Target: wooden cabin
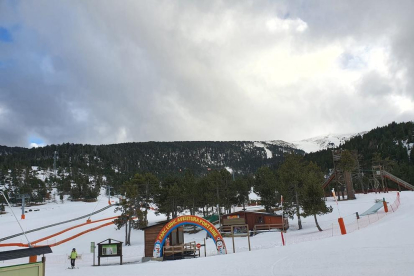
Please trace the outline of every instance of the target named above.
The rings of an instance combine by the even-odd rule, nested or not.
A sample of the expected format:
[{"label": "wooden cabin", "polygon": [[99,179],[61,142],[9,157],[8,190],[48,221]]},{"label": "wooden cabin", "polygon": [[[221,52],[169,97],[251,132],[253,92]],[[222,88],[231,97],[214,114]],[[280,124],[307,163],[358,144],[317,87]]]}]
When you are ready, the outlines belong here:
[{"label": "wooden cabin", "polygon": [[257,233],[264,230],[278,229],[283,230],[287,230],[289,227],[288,219],[286,218],[283,219],[281,215],[270,213],[259,212],[247,211],[240,211],[224,215],[221,216],[221,222],[220,231],[225,232],[229,232],[231,228],[231,225],[248,225],[250,232]]},{"label": "wooden cabin", "polygon": [[[168,257],[171,259],[182,258],[189,255],[196,257],[196,252],[200,251],[196,247],[195,242],[186,244],[184,242],[184,232],[183,226],[179,226],[171,232],[168,238],[168,245],[164,243],[163,251],[164,249],[163,255],[164,259]],[[145,246],[144,259],[147,260],[151,259],[153,256],[153,251],[155,242],[158,235],[161,230],[169,221],[163,221],[143,228],[144,232],[144,238]]]},{"label": "wooden cabin", "polygon": [[144,245],[145,243],[144,252],[144,257],[151,258],[153,257],[154,244],[155,244],[158,234],[168,221],[161,221],[163,222],[158,222],[156,223],[143,228],[144,234]]}]

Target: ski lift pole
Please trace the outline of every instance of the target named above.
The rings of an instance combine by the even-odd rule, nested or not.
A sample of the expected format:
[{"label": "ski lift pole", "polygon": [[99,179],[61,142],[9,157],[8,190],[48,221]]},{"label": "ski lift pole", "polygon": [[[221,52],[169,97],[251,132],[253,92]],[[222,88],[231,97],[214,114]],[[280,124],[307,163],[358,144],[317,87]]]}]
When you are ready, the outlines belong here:
[{"label": "ski lift pole", "polygon": [[6,202],[8,205],[12,213],[20,227],[23,233],[26,238],[29,247],[32,248],[32,246],[28,238],[27,237],[25,232],[23,228],[17,218],[10,204],[3,191],[0,191],[0,194],[5,198]]},{"label": "ski lift pole", "polygon": [[341,216],[339,208],[339,206],[334,189],[333,187],[332,192],[332,193],[337,205],[338,214],[339,214],[338,222],[340,227],[341,233],[343,235],[347,234],[346,233],[346,230],[344,222],[342,217]]},{"label": "ski lift pole", "polygon": [[284,233],[284,218],[283,203],[283,197],[281,194],[281,199],[282,215],[282,231],[281,233],[282,245],[285,246]]}]

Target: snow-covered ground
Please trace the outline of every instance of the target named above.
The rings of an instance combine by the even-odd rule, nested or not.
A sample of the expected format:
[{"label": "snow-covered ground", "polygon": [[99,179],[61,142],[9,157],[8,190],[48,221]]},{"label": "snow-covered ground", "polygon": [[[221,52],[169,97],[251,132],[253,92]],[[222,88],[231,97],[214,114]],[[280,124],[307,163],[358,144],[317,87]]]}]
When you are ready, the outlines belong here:
[{"label": "snow-covered ground", "polygon": [[[212,239],[207,240],[207,257],[175,261],[140,263],[144,252],[144,240],[143,231],[135,230],[132,235],[132,246],[123,247],[125,265],[119,266],[117,258],[102,259],[102,267],[92,267],[92,255],[89,251],[91,242],[99,242],[109,238],[124,241],[124,231],[115,229],[113,225],[86,234],[68,242],[52,248],[53,253],[47,255],[46,275],[100,275],[273,275],[413,275],[414,265],[412,258],[414,246],[411,236],[414,220],[411,212],[414,208],[414,192],[401,192],[401,204],[399,209],[387,215],[381,210],[370,218],[361,219],[356,225],[355,211],[361,213],[370,208],[376,200],[384,197],[391,204],[396,200],[396,193],[357,195],[357,200],[339,202],[339,210],[346,223],[349,234],[342,236],[338,233],[337,219],[338,211],[333,198],[327,198],[327,204],[335,207],[332,213],[317,217],[324,232],[317,231],[313,217],[303,218],[303,230],[297,230],[297,219],[290,220],[290,228],[285,235],[287,245],[282,247],[279,232],[267,232],[251,237],[252,252],[248,251],[247,238],[235,238],[236,253],[234,255],[231,238],[225,238],[228,254],[224,256],[216,256]],[[101,196],[99,202],[91,203],[76,202],[52,203],[37,207],[41,211],[26,213],[26,220],[20,220],[24,229],[30,229],[84,215],[107,205],[107,199]],[[0,238],[20,232],[19,226],[12,216],[7,207],[8,214],[0,216]],[[84,222],[80,220],[29,234],[28,238],[32,241]],[[44,243],[53,243],[106,222],[102,222],[73,229]],[[78,270],[67,270],[69,263],[66,257],[74,246],[82,256],[82,260],[77,261]],[[206,235],[203,230],[195,234],[186,234],[185,241],[202,242]],[[110,208],[92,217],[93,220],[115,216],[114,209]],[[28,261],[26,259],[0,262],[0,267]],[[150,222],[166,219],[151,212],[149,216]],[[23,236],[0,243],[19,242],[26,242]],[[13,208],[15,213],[20,217],[20,208]],[[1,251],[18,248],[0,247]]]}]

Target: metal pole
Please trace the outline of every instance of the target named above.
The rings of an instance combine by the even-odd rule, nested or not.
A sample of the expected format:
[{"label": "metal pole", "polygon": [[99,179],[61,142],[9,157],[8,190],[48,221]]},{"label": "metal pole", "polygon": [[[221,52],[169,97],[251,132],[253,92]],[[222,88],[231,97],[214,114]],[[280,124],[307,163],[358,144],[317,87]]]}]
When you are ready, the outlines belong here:
[{"label": "metal pole", "polygon": [[251,251],[250,238],[250,233],[248,225],[246,225],[247,232],[248,242],[249,247],[249,251]]},{"label": "metal pole", "polygon": [[281,196],[281,200],[282,214],[282,230],[284,233],[284,217],[283,202],[283,196]]},{"label": "metal pole", "polygon": [[25,195],[23,195],[22,198],[22,205],[21,210],[22,208],[22,214],[21,218],[24,219],[25,217],[24,209],[25,205]]},{"label": "metal pole", "polygon": [[17,218],[13,211],[13,209],[12,209],[10,204],[5,195],[3,192],[4,191],[0,191],[1,195],[2,194],[6,201],[12,213],[20,227],[23,233],[26,238],[29,247],[32,248],[32,246],[26,235],[26,234],[23,228]]},{"label": "metal pole", "polygon": [[217,209],[219,221],[220,232],[221,230],[221,224],[220,209],[219,204],[217,204]]},{"label": "metal pole", "polygon": [[234,227],[232,224],[231,229],[232,240],[233,248],[233,253],[235,253],[235,249],[234,236]]},{"label": "metal pole", "polygon": [[47,275],[45,273],[46,259],[46,258],[43,254],[42,261],[43,267],[42,271],[43,269],[43,275]]}]

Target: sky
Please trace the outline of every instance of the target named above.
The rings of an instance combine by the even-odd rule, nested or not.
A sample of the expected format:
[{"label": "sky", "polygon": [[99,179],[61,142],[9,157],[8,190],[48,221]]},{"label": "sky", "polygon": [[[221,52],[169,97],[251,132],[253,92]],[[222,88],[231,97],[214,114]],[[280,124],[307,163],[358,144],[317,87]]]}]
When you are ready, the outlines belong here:
[{"label": "sky", "polygon": [[147,141],[238,140],[278,140],[293,141],[333,133],[357,133],[390,123],[414,120],[414,55],[413,51],[414,1],[304,1],[269,1],[139,1],[135,0],[111,1],[42,1],[0,0],[0,145],[29,147],[48,144],[73,143],[104,144]]}]

